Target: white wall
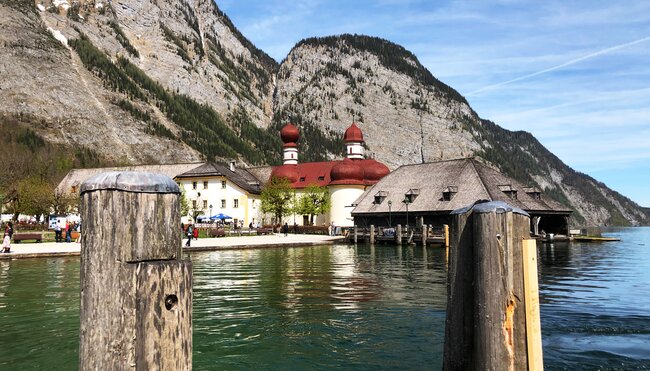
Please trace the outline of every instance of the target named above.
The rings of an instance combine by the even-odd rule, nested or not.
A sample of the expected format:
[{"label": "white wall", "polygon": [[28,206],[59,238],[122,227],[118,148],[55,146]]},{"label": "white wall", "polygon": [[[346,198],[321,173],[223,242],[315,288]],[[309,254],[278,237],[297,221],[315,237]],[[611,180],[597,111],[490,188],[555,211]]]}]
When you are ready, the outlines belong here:
[{"label": "white wall", "polygon": [[[197,200],[197,209],[201,210],[201,214],[208,216],[215,215],[221,213],[225,214],[235,219],[242,220],[246,228],[254,216],[250,214],[250,210],[259,210],[259,196],[255,195],[249,196],[246,192],[224,177],[212,177],[210,178],[185,178],[180,180],[180,184],[185,190],[186,197],[191,208],[192,204],[192,200]],[[252,199],[258,199],[256,209],[254,209]],[[226,180],[226,189],[222,188],[222,181]],[[203,201],[207,201],[207,207],[203,209]],[[208,181],[207,190],[204,186],[204,181]],[[234,207],[235,200],[238,200],[238,207]],[[197,183],[196,189],[193,189],[193,182]],[[222,208],[222,200],[225,200],[225,207]],[[213,206],[210,213],[209,205]],[[197,196],[200,192],[201,196]]]},{"label": "white wall", "polygon": [[352,185],[342,185],[340,186],[328,186],[331,198],[331,209],[329,215],[329,219],[326,223],[333,222],[335,226],[349,227],[354,225],[351,213],[354,207],[351,206],[354,201],[364,192],[365,186],[360,185],[356,186]]}]

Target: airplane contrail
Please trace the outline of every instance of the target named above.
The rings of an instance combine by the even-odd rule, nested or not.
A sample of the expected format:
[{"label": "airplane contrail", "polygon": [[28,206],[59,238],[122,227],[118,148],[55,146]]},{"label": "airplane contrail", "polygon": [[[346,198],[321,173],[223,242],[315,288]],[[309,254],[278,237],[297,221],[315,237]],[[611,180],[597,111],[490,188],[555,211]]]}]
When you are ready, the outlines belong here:
[{"label": "airplane contrail", "polygon": [[609,53],[613,51],[637,44],[650,40],[650,36],[648,36],[637,40],[625,43],[594,52],[578,58],[568,61],[564,63],[529,74],[496,84],[486,86],[468,93],[465,95],[470,96],[483,91],[492,89],[515,82],[523,80],[549,72],[571,65],[575,64],[587,59]]}]

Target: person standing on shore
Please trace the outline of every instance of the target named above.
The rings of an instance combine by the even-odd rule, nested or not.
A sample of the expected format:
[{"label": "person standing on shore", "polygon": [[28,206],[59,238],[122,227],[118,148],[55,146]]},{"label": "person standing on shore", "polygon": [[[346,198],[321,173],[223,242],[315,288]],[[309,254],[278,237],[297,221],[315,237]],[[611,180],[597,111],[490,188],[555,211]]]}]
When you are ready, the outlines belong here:
[{"label": "person standing on shore", "polygon": [[13,224],[10,220],[8,223],[7,221],[7,225],[5,231],[5,232],[9,234],[9,237],[10,239],[13,238],[14,229],[13,228]]},{"label": "person standing on shore", "polygon": [[185,245],[186,247],[190,247],[190,243],[193,237],[193,230],[192,225],[188,225],[186,233],[187,233],[187,241]]},{"label": "person standing on shore", "polygon": [[57,221],[54,222],[55,240],[57,242],[61,242],[61,227]]},{"label": "person standing on shore", "polygon": [[283,232],[285,237],[287,237],[289,228],[287,223],[285,222],[284,226],[283,227]]},{"label": "person standing on shore", "polygon": [[72,230],[71,227],[70,222],[66,221],[65,230],[65,235],[66,233],[65,239],[66,243],[72,242],[71,241],[71,234]]},{"label": "person standing on shore", "polygon": [[5,253],[10,253],[11,245],[11,239],[8,232],[5,232],[4,235],[2,246],[2,252]]}]

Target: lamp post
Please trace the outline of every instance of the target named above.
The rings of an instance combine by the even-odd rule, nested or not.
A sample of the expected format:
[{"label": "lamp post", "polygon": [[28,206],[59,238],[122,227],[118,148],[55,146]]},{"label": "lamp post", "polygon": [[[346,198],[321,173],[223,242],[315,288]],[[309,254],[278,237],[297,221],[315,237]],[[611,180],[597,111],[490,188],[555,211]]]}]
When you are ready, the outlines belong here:
[{"label": "lamp post", "polygon": [[212,217],[211,219],[212,215],[212,211],[213,207],[210,203],[209,207],[209,211],[210,215],[209,214],[210,218],[210,222],[212,222]]},{"label": "lamp post", "polygon": [[411,201],[408,197],[405,197],[403,201],[401,201],[405,204],[406,208],[406,225],[405,227],[407,231],[408,229],[408,224],[409,226],[408,219],[408,206]]},{"label": "lamp post", "polygon": [[391,211],[392,205],[392,201],[389,200],[387,204],[388,204],[389,212],[389,227],[392,227],[392,216]]}]

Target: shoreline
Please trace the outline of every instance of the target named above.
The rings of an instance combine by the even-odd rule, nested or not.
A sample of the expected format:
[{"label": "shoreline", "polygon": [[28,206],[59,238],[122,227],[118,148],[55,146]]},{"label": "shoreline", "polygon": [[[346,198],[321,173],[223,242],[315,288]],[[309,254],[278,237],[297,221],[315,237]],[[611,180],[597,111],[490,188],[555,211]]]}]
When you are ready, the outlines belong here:
[{"label": "shoreline", "polygon": [[[333,236],[298,234],[290,234],[286,236],[279,234],[260,236],[245,236],[204,238],[191,241],[191,247],[185,247],[186,239],[182,239],[182,253],[227,250],[292,247],[305,247],[321,245],[330,245],[345,241],[344,236]],[[12,243],[11,253],[0,253],[0,260],[61,257],[80,256],[81,244],[76,242],[54,242],[26,243]]]}]

